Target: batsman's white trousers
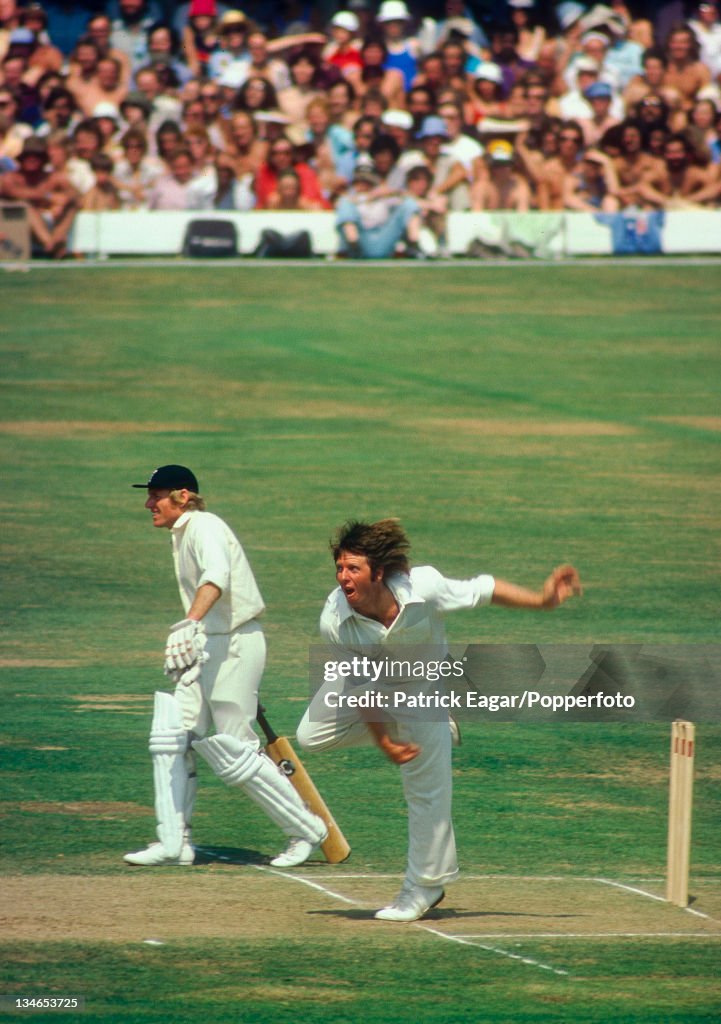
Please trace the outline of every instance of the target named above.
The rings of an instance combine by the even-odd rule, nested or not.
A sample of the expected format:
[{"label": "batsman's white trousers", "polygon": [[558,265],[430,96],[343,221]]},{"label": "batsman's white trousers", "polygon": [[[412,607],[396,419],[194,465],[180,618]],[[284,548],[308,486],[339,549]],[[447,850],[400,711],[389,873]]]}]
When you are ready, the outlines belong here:
[{"label": "batsman's white trousers", "polygon": [[[437,887],[453,880],[459,875],[452,818],[451,734],[448,721],[427,721],[411,713],[404,715],[394,712],[394,720],[389,725],[389,733],[402,742],[412,741],[421,747],[421,752],[412,762],[399,766],[408,810],[408,859],[406,877],[411,883]],[[328,709],[324,699],[326,694],[339,691],[339,683],[328,683],[321,687],[297,728],[297,741],[307,751],[320,751],[372,743],[370,732],[354,708]]]},{"label": "batsman's white trousers", "polygon": [[259,748],[260,742],[252,726],[257,713],[258,693],[266,658],[265,638],[260,624],[254,619],[229,634],[208,634],[206,647],[210,659],[203,665],[200,680],[188,686],[179,683],[174,693],[182,709],[184,727],[198,738],[205,738],[213,725],[218,733],[228,734]]}]

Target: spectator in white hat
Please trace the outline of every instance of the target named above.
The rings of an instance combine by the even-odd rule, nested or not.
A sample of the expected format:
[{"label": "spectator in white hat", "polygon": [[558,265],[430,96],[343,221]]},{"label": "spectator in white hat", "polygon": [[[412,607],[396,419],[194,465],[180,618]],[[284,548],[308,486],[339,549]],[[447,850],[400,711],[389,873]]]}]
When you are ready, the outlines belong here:
[{"label": "spectator in white hat", "polygon": [[383,0],[379,8],[376,19],[381,29],[384,43],[387,49],[386,68],[395,68],[403,74],[405,90],[409,90],[418,72],[418,61],[421,54],[421,47],[418,39],[411,34],[411,16],[404,0]]},{"label": "spectator in white hat", "polygon": [[567,120],[571,119],[590,118],[592,114],[592,109],[585,93],[588,88],[599,80],[599,66],[597,61],[589,57],[583,56],[578,59],[575,66],[576,74],[574,87],[566,91],[558,100],[552,112]]},{"label": "spectator in white hat", "polygon": [[710,69],[714,76],[721,72],[721,24],[717,0],[707,0],[707,2],[698,4],[694,18],[690,19],[689,24],[699,43],[701,59]]},{"label": "spectator in white hat", "polygon": [[360,23],[356,14],[346,9],[335,14],[330,22],[329,30],[332,41],[323,49],[323,58],[326,63],[341,70],[345,74],[350,69],[360,70],[363,65],[360,49],[357,39]]},{"label": "spectator in white hat", "polygon": [[534,16],[535,0],[508,0],[508,4],[511,10],[511,20],[518,33],[518,42],[516,48],[519,55],[524,61],[535,63],[538,57],[541,47],[546,39],[546,32],[544,27],[536,21]]},{"label": "spectator in white hat", "polygon": [[503,97],[503,76],[501,68],[493,62],[483,62],[475,73],[475,79],[469,101],[466,105],[465,114],[465,124],[476,126],[480,125],[484,118],[504,118],[507,113],[507,107]]}]

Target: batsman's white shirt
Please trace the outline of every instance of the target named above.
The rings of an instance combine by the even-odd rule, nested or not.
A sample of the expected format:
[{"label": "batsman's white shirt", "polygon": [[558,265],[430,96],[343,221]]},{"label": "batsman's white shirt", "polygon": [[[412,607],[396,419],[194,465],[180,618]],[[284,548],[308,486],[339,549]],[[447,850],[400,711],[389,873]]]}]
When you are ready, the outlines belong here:
[{"label": "batsman's white shirt", "polygon": [[182,604],[186,614],[191,606],[198,588],[209,582],[220,588],[221,596],[203,619],[208,635],[230,633],[261,614],[265,606],[247,558],[240,543],[232,531],[222,519],[210,512],[193,510],[184,513],[171,529],[174,565]]}]

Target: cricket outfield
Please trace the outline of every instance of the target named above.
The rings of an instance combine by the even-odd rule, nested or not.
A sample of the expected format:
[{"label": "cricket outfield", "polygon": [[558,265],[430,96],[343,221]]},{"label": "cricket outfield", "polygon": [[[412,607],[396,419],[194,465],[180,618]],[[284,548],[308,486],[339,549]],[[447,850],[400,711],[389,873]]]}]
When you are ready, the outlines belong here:
[{"label": "cricket outfield", "polygon": [[153,689],[163,688],[161,646],[179,608],[168,550],[129,484],[165,461],[194,467],[210,507],[234,526],[248,553],[265,598],[269,661],[262,695],[277,731],[291,734],[307,702],[308,652],[323,599],[333,584],[327,537],[346,517],[400,516],[414,544],[413,559],[459,577],[483,571],[535,585],[561,560],[580,567],[586,594],[549,617],[487,609],[448,618],[450,638],[459,643],[713,644],[719,609],[719,266],[668,265],[431,268],[93,267],[2,274],[3,480],[2,799],[3,938],[0,995],[81,994],[87,999],[81,1022],[229,1021],[378,1022],[712,1022],[721,1010],[718,958],[721,933],[721,725],[698,722],[689,908],[663,902],[668,801],[668,723],[464,723],[464,744],[454,753],[456,830],[463,874],[438,908],[412,927],[373,922],[371,912],[396,892],[406,853],[403,802],[396,772],[370,749],[304,757],[305,763],[354,849],[349,862],[276,872],[266,862],[283,844],[270,822],[204,771],[193,829],[201,854],[195,867],[146,871],[124,867],[121,855],[153,837],[152,790],[146,743]]}]

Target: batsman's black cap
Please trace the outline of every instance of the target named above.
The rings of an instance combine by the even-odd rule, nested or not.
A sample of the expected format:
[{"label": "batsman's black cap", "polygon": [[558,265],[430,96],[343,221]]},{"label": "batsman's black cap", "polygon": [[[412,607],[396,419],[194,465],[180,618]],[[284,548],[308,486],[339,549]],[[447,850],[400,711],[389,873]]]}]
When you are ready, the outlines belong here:
[{"label": "batsman's black cap", "polygon": [[189,468],[179,465],[167,465],[155,469],[146,483],[130,485],[136,488],[160,490],[175,490],[186,489],[195,493],[199,493],[199,487],[197,479]]}]

